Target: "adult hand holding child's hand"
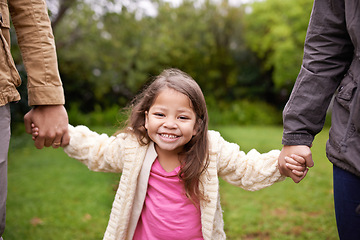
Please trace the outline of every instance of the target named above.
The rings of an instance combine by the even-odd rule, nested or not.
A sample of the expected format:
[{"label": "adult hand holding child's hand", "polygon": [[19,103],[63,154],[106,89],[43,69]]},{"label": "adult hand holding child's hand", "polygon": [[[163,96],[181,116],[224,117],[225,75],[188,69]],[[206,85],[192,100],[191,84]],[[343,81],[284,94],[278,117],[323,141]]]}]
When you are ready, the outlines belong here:
[{"label": "adult hand holding child's hand", "polygon": [[302,176],[300,176],[286,166],[286,162],[285,157],[289,157],[293,154],[297,155],[305,159],[305,166],[308,167],[313,167],[314,163],[312,159],[312,154],[309,146],[303,145],[295,145],[293,146],[284,146],[282,150],[281,151],[278,162],[279,166],[279,169],[281,174],[292,178],[292,179],[295,183],[299,183],[306,175],[308,171],[308,168],[306,168]]},{"label": "adult hand holding child's hand", "polygon": [[63,105],[40,105],[42,106],[37,106],[28,112],[24,117],[25,128],[27,133],[33,134],[32,124],[38,128],[38,132],[36,137],[32,136],[35,143],[36,148],[40,149],[45,146],[47,147],[51,146],[54,148],[63,147],[69,144],[68,123],[68,118],[67,113]]}]

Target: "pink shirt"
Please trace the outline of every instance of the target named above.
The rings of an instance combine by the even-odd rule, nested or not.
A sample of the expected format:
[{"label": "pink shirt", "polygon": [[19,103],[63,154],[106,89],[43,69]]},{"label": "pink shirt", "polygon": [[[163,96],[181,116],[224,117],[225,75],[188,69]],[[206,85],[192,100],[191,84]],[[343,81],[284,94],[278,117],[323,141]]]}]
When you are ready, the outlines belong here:
[{"label": "pink shirt", "polygon": [[170,240],[182,240],[186,239],[197,240],[203,240],[201,228],[201,217],[199,207],[195,207],[189,199],[185,195],[184,185],[179,179],[177,175],[181,167],[177,167],[173,172],[166,172],[162,167],[157,159],[156,159],[151,169],[149,179],[147,192],[142,212],[134,234],[134,240]]}]

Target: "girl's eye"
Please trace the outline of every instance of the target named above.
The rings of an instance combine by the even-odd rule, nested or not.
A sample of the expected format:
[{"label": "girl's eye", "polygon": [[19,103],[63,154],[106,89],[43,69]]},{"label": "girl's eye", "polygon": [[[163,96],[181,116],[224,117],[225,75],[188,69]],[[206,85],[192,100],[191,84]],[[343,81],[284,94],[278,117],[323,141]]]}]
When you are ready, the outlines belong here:
[{"label": "girl's eye", "polygon": [[179,119],[184,120],[190,119],[188,118],[190,117],[185,116],[180,116]]},{"label": "girl's eye", "polygon": [[162,113],[154,113],[154,115],[159,117],[163,117],[166,116]]}]

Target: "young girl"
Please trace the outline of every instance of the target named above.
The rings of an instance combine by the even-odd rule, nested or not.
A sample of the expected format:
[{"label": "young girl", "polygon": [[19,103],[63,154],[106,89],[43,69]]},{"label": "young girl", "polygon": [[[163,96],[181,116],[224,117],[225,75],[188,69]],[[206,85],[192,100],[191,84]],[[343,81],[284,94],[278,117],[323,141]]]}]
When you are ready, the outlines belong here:
[{"label": "young girl", "polygon": [[[238,145],[225,141],[218,132],[208,130],[208,116],[204,97],[199,86],[191,77],[177,69],[169,69],[162,72],[134,101],[127,129],[115,136],[99,135],[84,126],[70,127],[70,144],[63,149],[69,156],[77,159],[95,171],[118,172],[122,174],[111,212],[109,223],[104,236],[105,240],[134,239],[138,240],[145,239],[215,239],[220,240],[226,238],[223,226],[222,212],[220,204],[218,176],[226,181],[247,190],[253,191],[264,188],[284,179],[279,172],[277,161],[280,152],[276,149],[262,155],[253,149],[247,154],[240,150]],[[289,167],[300,175],[305,171],[303,165],[306,160],[294,155],[289,161]],[[38,128],[34,127],[32,135],[36,138]]]}]

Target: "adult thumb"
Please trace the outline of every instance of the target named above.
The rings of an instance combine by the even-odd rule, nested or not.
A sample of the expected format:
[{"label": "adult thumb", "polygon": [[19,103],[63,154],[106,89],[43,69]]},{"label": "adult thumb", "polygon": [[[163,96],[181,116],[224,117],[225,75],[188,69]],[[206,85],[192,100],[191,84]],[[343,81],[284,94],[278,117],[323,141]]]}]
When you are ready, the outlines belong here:
[{"label": "adult thumb", "polygon": [[311,167],[310,168],[314,166],[314,162],[312,158],[312,154],[309,148],[309,154],[307,154],[305,158],[306,164],[307,167]]},{"label": "adult thumb", "polygon": [[25,131],[29,134],[33,133],[32,132],[31,129],[32,131],[31,127],[32,121],[32,110],[30,110],[27,114],[26,113],[24,117]]}]

